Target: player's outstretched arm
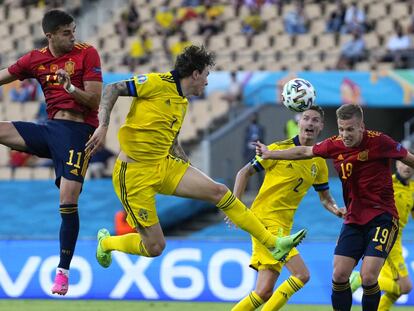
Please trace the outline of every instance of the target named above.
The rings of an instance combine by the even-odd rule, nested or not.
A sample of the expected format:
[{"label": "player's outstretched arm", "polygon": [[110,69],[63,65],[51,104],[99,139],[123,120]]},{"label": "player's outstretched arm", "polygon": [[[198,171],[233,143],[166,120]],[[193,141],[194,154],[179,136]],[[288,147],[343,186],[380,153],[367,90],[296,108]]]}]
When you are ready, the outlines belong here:
[{"label": "player's outstretched arm", "polygon": [[286,160],[290,160],[307,159],[314,157],[313,150],[313,146],[299,146],[288,149],[282,150],[268,150],[267,146],[259,141],[255,143],[256,147],[256,154],[260,156],[264,159]]},{"label": "player's outstretched arm", "polygon": [[86,144],[86,151],[92,156],[100,147],[104,145],[106,135],[110,121],[110,115],[115,104],[119,96],[127,96],[129,95],[127,86],[125,81],[121,81],[115,83],[109,84],[105,87],[103,93],[101,101],[99,108],[99,112],[98,116],[99,120],[99,127],[95,131],[93,135]]},{"label": "player's outstretched arm", "polygon": [[322,204],[325,209],[337,216],[341,218],[344,218],[346,213],[346,208],[338,208],[338,207],[334,199],[331,195],[329,190],[324,190],[318,192],[319,197]]},{"label": "player's outstretched arm", "polygon": [[256,172],[250,163],[247,163],[244,167],[239,170],[236,176],[233,192],[234,195],[241,200],[247,186],[249,180],[251,176],[255,174]]},{"label": "player's outstretched arm", "polygon": [[9,73],[8,69],[6,68],[1,70],[0,71],[0,85],[6,84],[14,81],[17,80],[17,77]]},{"label": "player's outstretched arm", "polygon": [[413,168],[414,168],[414,155],[410,152],[408,152],[405,158],[401,159],[402,162],[407,165]]}]

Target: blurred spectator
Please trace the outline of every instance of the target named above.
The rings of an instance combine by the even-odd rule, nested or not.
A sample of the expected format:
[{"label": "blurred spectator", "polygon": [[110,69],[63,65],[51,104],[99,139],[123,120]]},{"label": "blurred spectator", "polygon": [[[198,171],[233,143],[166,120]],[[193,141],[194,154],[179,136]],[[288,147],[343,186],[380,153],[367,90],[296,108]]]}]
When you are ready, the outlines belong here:
[{"label": "blurred spectator", "polygon": [[330,32],[340,32],[340,31],[343,26],[345,22],[346,5],[341,1],[343,0],[337,0],[336,3],[336,8],[330,13],[329,18],[327,22],[327,31]]},{"label": "blurred spectator", "polygon": [[168,0],[164,2],[164,3],[157,11],[155,18],[156,22],[156,30],[158,34],[163,36],[166,37],[171,35],[175,33],[176,29],[175,17],[175,13],[174,9],[170,9],[168,5]]},{"label": "blurred spectator", "polygon": [[254,143],[258,141],[264,142],[264,137],[265,133],[264,128],[261,124],[260,126],[258,118],[259,117],[258,113],[254,113],[251,117],[250,122],[246,129],[245,133],[244,144],[244,155],[245,161],[246,163],[255,157],[256,153],[256,149]]},{"label": "blurred spectator", "polygon": [[395,68],[407,68],[407,62],[412,52],[411,47],[411,40],[409,36],[405,34],[401,25],[397,24],[395,29],[396,33],[389,38],[387,45],[387,51],[386,55],[382,59],[382,61],[387,62],[394,62]]},{"label": "blurred spectator", "polygon": [[337,64],[337,68],[342,70],[347,69],[353,69],[355,64],[356,63],[365,59],[366,57],[365,41],[362,37],[361,33],[355,31],[352,38],[350,41],[345,42],[341,48],[341,53]]},{"label": "blurred spectator", "polygon": [[135,229],[131,228],[131,227],[127,222],[126,220],[127,214],[125,211],[126,210],[121,210],[117,212],[116,212],[114,220],[115,234],[116,235],[123,235],[129,233],[136,233]]},{"label": "blurred spectator", "polygon": [[209,16],[204,12],[199,15],[199,25],[198,34],[204,36],[204,41],[206,46],[209,46],[209,43],[211,36],[215,35],[221,31],[223,25],[216,15]]},{"label": "blurred spectator", "polygon": [[23,152],[14,150],[10,150],[9,160],[9,164],[11,168],[11,175],[13,179],[17,168],[22,167],[30,167],[35,165],[38,159],[36,156]]},{"label": "blurred spectator", "polygon": [[136,66],[144,64],[151,60],[152,54],[153,43],[147,32],[143,30],[142,34],[138,32],[136,37],[131,43],[127,62],[129,66],[129,70],[134,73]]},{"label": "blurred spectator", "polygon": [[196,7],[200,5],[200,0],[183,0],[181,4],[182,7]]},{"label": "blurred spectator", "polygon": [[140,18],[139,13],[133,0],[130,0],[128,9],[127,10],[127,26],[126,24],[128,36],[131,36],[135,34],[140,27]]},{"label": "blurred spectator", "polygon": [[38,111],[36,115],[36,122],[41,123],[45,122],[48,118],[48,115],[46,109],[47,105],[46,105],[45,101],[41,101],[39,105],[39,107]]},{"label": "blurred spectator", "polygon": [[189,41],[185,32],[183,31],[181,31],[179,41],[175,43],[170,46],[169,51],[171,55],[171,58],[175,60],[178,55],[184,50],[184,48],[191,45],[191,41]]},{"label": "blurred spectator", "polygon": [[36,80],[32,79],[26,79],[18,83],[14,84],[9,93],[10,100],[13,102],[18,102],[23,103],[28,101],[32,101],[36,100],[37,87],[37,83]]},{"label": "blurred spectator", "polygon": [[342,31],[345,33],[353,33],[356,31],[361,33],[366,31],[366,24],[365,15],[363,11],[359,8],[358,9],[358,5],[356,1],[354,1],[347,9],[345,15],[345,24]]},{"label": "blurred spectator", "polygon": [[243,90],[243,88],[242,83],[237,80],[237,73],[233,71],[233,72],[230,73],[230,82],[229,87],[226,93],[222,95],[222,99],[226,100],[228,104],[229,109],[229,113],[230,119],[233,119],[237,114],[242,102]]},{"label": "blurred spectator", "polygon": [[289,119],[286,123],[285,128],[285,137],[288,139],[292,138],[299,134],[299,128],[298,123],[300,119],[301,115],[300,113],[296,113],[293,118]]},{"label": "blurred spectator", "polygon": [[409,33],[410,35],[414,34],[414,15],[412,15],[410,19],[410,22],[407,28],[408,35]]},{"label": "blurred spectator", "polygon": [[111,162],[110,160],[114,158],[115,154],[115,153],[105,147],[101,147],[92,157],[90,160],[89,165],[89,169],[90,175],[92,179],[108,177],[112,176],[111,175],[110,171],[108,174],[110,167],[109,168]]},{"label": "blurred spectator", "polygon": [[252,37],[257,34],[261,32],[265,27],[265,24],[261,17],[258,9],[253,7],[251,8],[250,9],[250,13],[243,19],[242,24],[242,33],[246,34],[247,40],[247,45],[249,46],[251,45]]},{"label": "blurred spectator", "polygon": [[303,34],[308,32],[308,26],[309,22],[307,17],[305,13],[304,4],[304,0],[295,0],[295,6],[293,10],[287,13],[284,17],[284,23],[285,31],[289,34],[293,35],[298,34]]},{"label": "blurred spectator", "polygon": [[[246,129],[245,133],[244,142],[244,155],[245,163],[247,163],[253,159],[256,155],[255,147],[254,143],[258,141],[264,142],[265,131],[263,126],[259,124],[258,116],[259,117],[258,113],[254,113],[251,117],[250,122]],[[253,189],[257,190],[262,183],[264,176],[263,172],[258,172],[260,173],[256,174],[257,178],[254,185]],[[250,178],[249,183],[246,188],[246,190],[251,188],[250,182],[254,179]]]}]

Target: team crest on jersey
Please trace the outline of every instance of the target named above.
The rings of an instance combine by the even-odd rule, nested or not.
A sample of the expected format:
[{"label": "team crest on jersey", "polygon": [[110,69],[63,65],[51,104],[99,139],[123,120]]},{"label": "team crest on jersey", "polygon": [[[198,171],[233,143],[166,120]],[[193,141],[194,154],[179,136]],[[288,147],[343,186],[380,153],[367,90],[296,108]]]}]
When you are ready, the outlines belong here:
[{"label": "team crest on jersey", "polygon": [[145,83],[148,79],[147,75],[138,75],[137,78],[137,84],[141,84]]},{"label": "team crest on jersey", "polygon": [[316,177],[317,173],[318,172],[317,167],[315,163],[313,163],[311,167],[311,175],[314,179]]},{"label": "team crest on jersey", "polygon": [[40,65],[39,65],[37,69],[38,71],[45,70],[46,69],[44,65],[42,64]]},{"label": "team crest on jersey", "polygon": [[358,153],[357,160],[362,161],[366,161],[368,160],[368,156],[369,150],[365,150],[363,151]]},{"label": "team crest on jersey", "polygon": [[51,64],[50,66],[50,70],[53,74],[54,73],[59,69],[59,66],[56,64]]},{"label": "team crest on jersey", "polygon": [[140,209],[138,213],[139,218],[144,221],[147,221],[148,219],[148,211],[144,209]]},{"label": "team crest on jersey", "polygon": [[70,61],[65,62],[65,64],[64,68],[66,72],[70,75],[73,75],[75,70],[75,64],[74,62],[70,60]]}]

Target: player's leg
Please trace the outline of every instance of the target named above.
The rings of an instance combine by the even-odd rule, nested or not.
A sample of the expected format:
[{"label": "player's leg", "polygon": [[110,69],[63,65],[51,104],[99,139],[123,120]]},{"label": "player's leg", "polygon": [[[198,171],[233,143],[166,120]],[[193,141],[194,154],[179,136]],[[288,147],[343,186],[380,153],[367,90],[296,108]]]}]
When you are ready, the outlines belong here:
[{"label": "player's leg", "polygon": [[16,128],[12,122],[4,121],[0,121],[0,144],[2,144],[16,150],[25,151],[27,148],[25,141]]},{"label": "player's leg", "polygon": [[398,233],[398,220],[393,217],[389,214],[385,213],[374,218],[364,226],[366,247],[364,253],[364,257],[361,269],[361,275],[363,291],[362,306],[364,311],[376,311],[379,305],[381,294],[380,288],[378,282],[378,277],[386,259],[396,240]]},{"label": "player's leg", "polygon": [[[232,308],[232,311],[252,311],[257,309],[271,297],[273,293],[273,289],[278,277],[279,277],[279,272],[270,269],[266,269],[265,266],[260,266],[257,277],[255,290],[251,292],[244,298]],[[266,305],[261,309],[262,311],[266,306]]]},{"label": "player's leg", "polygon": [[59,209],[61,217],[61,222],[59,234],[60,248],[60,260],[56,271],[56,275],[53,286],[51,290],[53,294],[65,295],[67,293],[69,284],[68,283],[70,264],[74,253],[79,230],[78,200],[82,185],[81,182],[66,179],[65,177],[60,177],[60,205]]},{"label": "player's leg", "polygon": [[262,311],[280,310],[287,302],[291,296],[300,290],[309,280],[310,276],[309,271],[306,266],[302,258],[295,248],[290,252],[285,265],[290,272],[291,276],[281,284],[280,284],[271,297],[266,303],[263,308]]},{"label": "player's leg", "polygon": [[59,235],[60,247],[60,259],[57,270],[55,282],[52,288],[52,293],[56,293],[61,295],[65,295],[68,289],[68,281],[70,264],[73,257],[79,232],[79,222],[78,201],[84,180],[89,161],[89,157],[84,151],[86,142],[93,132],[93,128],[86,124],[76,122],[61,120],[50,120],[45,125],[41,125],[42,132],[47,141],[54,164],[56,177],[56,184],[60,189],[60,205],[59,210],[61,217],[61,222]]},{"label": "player's leg", "polygon": [[210,202],[214,204],[228,216],[232,222],[242,229],[248,232],[273,252],[274,257],[278,260],[283,260],[292,248],[300,243],[307,233],[304,229],[294,235],[280,238],[270,233],[251,211],[237,198],[231,192],[225,185],[216,182],[194,167],[189,166],[180,181],[173,194],[178,196],[198,199]]},{"label": "player's leg", "polygon": [[334,310],[349,311],[352,305],[352,294],[349,282],[349,278],[356,264],[363,254],[364,248],[364,240],[363,231],[358,226],[354,226],[345,224],[342,227],[335,251],[332,281],[332,295],[331,293],[332,306]]},{"label": "player's leg", "polygon": [[115,250],[126,253],[149,257],[154,257],[160,255],[165,247],[165,239],[158,218],[156,211],[155,204],[156,185],[160,183],[160,175],[157,165],[148,165],[137,163],[127,163],[118,159],[115,164],[113,172],[113,185],[116,193],[127,213],[127,221],[131,227],[135,228],[139,232],[118,236],[109,236],[109,232],[105,229],[101,229],[98,233],[97,260],[103,267],[108,267],[111,263],[111,251]]},{"label": "player's leg", "polygon": [[266,301],[270,298],[273,293],[274,286],[280,274],[283,264],[273,258],[266,247],[253,237],[252,240],[252,254],[250,264],[251,267],[258,271],[255,290],[250,293],[233,307],[232,311],[237,311],[254,310],[258,308]]}]

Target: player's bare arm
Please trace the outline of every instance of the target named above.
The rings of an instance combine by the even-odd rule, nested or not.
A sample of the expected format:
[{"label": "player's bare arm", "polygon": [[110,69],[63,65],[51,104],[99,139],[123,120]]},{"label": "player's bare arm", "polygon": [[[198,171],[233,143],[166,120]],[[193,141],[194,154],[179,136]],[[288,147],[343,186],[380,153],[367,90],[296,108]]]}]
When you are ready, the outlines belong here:
[{"label": "player's bare arm", "polygon": [[6,84],[14,81],[17,80],[17,77],[13,76],[15,75],[10,74],[7,68],[0,70],[0,85]]},{"label": "player's bare arm", "polygon": [[115,83],[109,84],[105,87],[103,93],[101,101],[99,108],[99,112],[98,116],[99,120],[99,127],[95,131],[93,135],[86,144],[86,151],[92,155],[104,144],[106,135],[110,121],[110,115],[115,104],[119,96],[127,96],[129,95],[127,86],[125,81],[121,81]]},{"label": "player's bare arm", "polygon": [[84,81],[84,90],[78,88],[74,86],[71,82],[70,76],[64,69],[60,69],[55,73],[57,74],[59,83],[63,85],[64,89],[73,96],[76,101],[77,102],[91,109],[95,109],[98,108],[100,101],[102,89],[102,82],[98,81]]},{"label": "player's bare arm", "polygon": [[239,170],[236,176],[233,192],[234,195],[241,200],[247,186],[248,181],[250,177],[256,173],[255,169],[252,167],[250,163],[247,163],[244,167]]},{"label": "player's bare arm", "polygon": [[174,140],[172,145],[170,149],[170,154],[187,162],[189,162],[189,159],[182,147],[178,141],[178,135]]},{"label": "player's bare arm", "polygon": [[402,162],[407,165],[413,168],[414,168],[414,155],[410,152],[408,152],[406,157],[402,159],[401,158],[401,162]]},{"label": "player's bare arm", "polygon": [[266,145],[258,141],[255,143],[256,147],[256,154],[260,156],[264,159],[286,160],[290,160],[307,159],[314,157],[313,150],[313,146],[299,146],[288,149],[282,150],[269,150]]},{"label": "player's bare arm", "polygon": [[346,209],[342,207],[343,208],[339,208],[336,203],[334,199],[331,195],[329,191],[330,190],[324,190],[318,192],[319,197],[322,204],[325,209],[337,216],[341,218],[344,218],[346,213]]}]

